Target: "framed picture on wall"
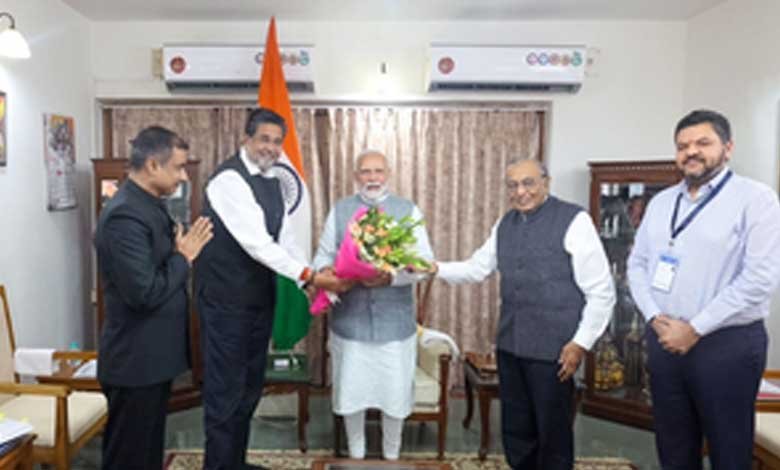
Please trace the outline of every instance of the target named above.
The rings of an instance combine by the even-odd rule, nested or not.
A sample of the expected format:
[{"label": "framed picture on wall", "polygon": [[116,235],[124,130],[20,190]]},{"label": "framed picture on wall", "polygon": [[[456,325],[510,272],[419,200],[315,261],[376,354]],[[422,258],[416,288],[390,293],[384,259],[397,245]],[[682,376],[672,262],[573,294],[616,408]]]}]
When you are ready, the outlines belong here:
[{"label": "framed picture on wall", "polygon": [[0,167],[7,166],[7,137],[6,124],[7,106],[6,93],[0,90]]},{"label": "framed picture on wall", "polygon": [[75,185],[75,127],[74,118],[55,114],[44,114],[44,156],[47,175],[48,197],[48,210],[63,210],[73,208],[77,205]]}]

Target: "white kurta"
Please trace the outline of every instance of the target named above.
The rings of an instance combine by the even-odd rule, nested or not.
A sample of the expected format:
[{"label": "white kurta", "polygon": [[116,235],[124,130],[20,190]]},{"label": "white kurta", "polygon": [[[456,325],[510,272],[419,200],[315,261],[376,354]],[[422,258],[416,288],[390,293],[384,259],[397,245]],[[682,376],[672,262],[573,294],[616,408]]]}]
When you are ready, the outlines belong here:
[{"label": "white kurta", "polygon": [[[347,415],[370,408],[379,409],[386,414],[395,418],[404,418],[410,414],[413,408],[414,378],[416,364],[417,342],[416,333],[403,340],[379,343],[350,340],[339,336],[330,330],[330,348],[332,363],[332,397],[333,409],[336,414]],[[327,217],[317,253],[313,263],[316,269],[332,265],[340,242],[341,234],[336,234],[335,211],[331,210]],[[417,240],[416,251],[423,258],[429,260],[434,258],[427,233],[423,225],[413,229]],[[411,284],[417,280],[416,276],[400,272],[393,277],[391,285],[398,286]],[[424,217],[416,205],[410,215],[416,220]]]},{"label": "white kurta", "polygon": [[403,340],[380,343],[350,340],[340,337],[331,331],[330,346],[332,361],[332,406],[335,413],[341,415],[347,415],[370,408],[379,409],[384,413],[395,418],[403,419],[412,412],[414,397],[414,374],[416,365],[417,337],[416,333]]}]

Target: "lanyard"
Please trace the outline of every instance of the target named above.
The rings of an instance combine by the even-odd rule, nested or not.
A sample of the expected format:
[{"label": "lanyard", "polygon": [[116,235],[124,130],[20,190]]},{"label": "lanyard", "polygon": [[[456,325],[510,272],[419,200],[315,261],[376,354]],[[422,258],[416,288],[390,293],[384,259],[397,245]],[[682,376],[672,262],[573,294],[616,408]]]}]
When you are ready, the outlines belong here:
[{"label": "lanyard", "polygon": [[680,204],[683,195],[681,192],[677,197],[671,221],[671,235],[670,246],[673,246],[675,238],[684,230],[688,227],[693,220],[705,206],[711,202],[714,198],[722,189],[732,176],[731,170],[726,174],[723,178],[710,192],[687,216],[678,227],[677,225],[677,221]]}]

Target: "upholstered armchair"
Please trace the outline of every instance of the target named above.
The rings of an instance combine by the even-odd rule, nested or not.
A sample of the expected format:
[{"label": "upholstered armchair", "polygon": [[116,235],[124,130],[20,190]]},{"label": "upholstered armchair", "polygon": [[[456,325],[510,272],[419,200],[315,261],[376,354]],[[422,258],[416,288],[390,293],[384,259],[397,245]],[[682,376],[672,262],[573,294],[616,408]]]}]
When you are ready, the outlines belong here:
[{"label": "upholstered armchair", "polygon": [[[58,470],[69,470],[72,457],[93,437],[102,431],[107,419],[107,403],[102,393],[95,391],[77,391],[70,385],[34,384],[19,384],[19,377],[14,370],[14,353],[16,348],[10,312],[4,286],[0,284],[0,306],[2,310],[0,317],[0,414],[8,418],[30,422],[37,437],[34,443],[34,462],[51,465]],[[53,358],[65,361],[81,361],[96,357],[95,352],[55,352]]]},{"label": "upholstered armchair", "polygon": [[[450,363],[458,354],[457,346],[451,339],[445,342],[437,338],[446,336],[423,327],[428,299],[430,294],[431,281],[418,284],[416,291],[418,334],[417,364],[414,380],[414,404],[412,413],[406,421],[424,422],[428,421],[436,423],[438,432],[437,447],[437,456],[439,460],[444,458],[448,417],[448,398],[450,386],[449,379]],[[342,417],[334,414],[334,451],[337,456],[341,456],[342,436],[344,428]]]},{"label": "upholstered armchair", "polygon": [[420,422],[431,421],[436,422],[438,430],[437,451],[439,460],[444,458],[448,417],[449,373],[451,360],[458,353],[445,342],[433,342],[427,345],[420,340],[423,336],[418,336],[418,360],[415,375],[415,399],[413,412],[406,420]]}]

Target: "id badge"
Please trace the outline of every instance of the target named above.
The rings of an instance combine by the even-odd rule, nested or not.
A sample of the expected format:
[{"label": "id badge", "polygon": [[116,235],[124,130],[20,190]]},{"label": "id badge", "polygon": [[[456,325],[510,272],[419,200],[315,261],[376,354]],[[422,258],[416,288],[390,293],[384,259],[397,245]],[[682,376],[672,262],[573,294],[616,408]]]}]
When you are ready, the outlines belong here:
[{"label": "id badge", "polygon": [[662,254],[656,266],[655,273],[653,277],[652,287],[663,292],[670,292],[680,263],[679,258],[669,254]]}]

